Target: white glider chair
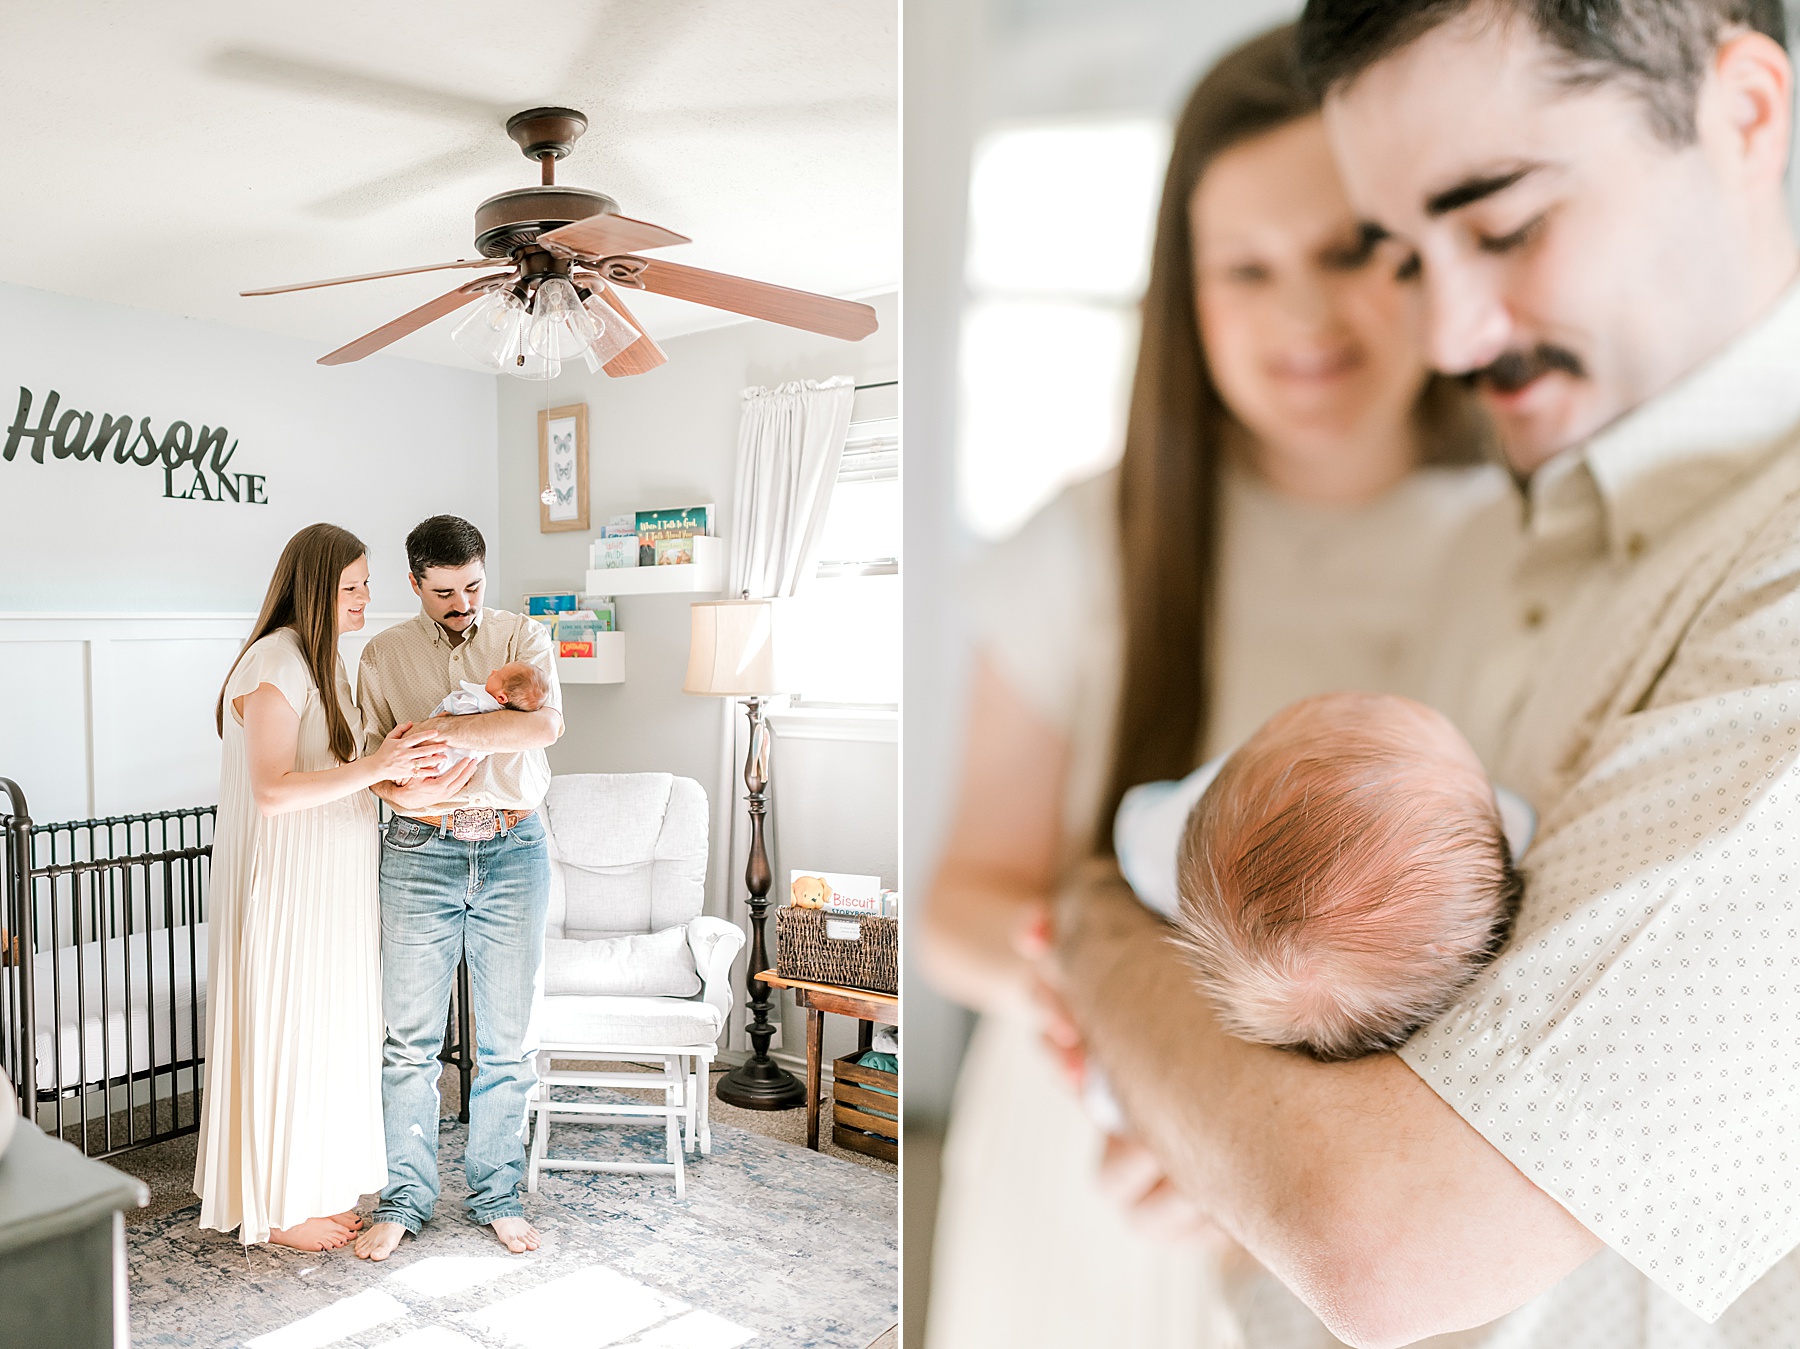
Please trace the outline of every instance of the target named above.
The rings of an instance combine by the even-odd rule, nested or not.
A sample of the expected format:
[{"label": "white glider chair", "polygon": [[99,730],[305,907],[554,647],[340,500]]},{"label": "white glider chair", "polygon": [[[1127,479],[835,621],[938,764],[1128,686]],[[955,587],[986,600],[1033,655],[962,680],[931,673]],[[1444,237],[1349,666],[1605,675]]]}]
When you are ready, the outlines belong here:
[{"label": "white glider chair", "polygon": [[[708,800],[697,781],[665,773],[559,775],[553,779],[545,804],[551,871],[551,892],[545,947],[543,996],[538,1011],[538,1081],[530,1105],[534,1126],[527,1181],[535,1192],[543,1169],[674,1173],[677,1197],[684,1193],[686,1152],[710,1153],[709,1068],[732,1007],[730,965],[746,939],[738,926],[702,913],[708,853]],[[659,1116],[666,1122],[667,1161],[601,1161],[553,1157],[548,1151],[552,1123],[596,1123]],[[594,1087],[659,1092],[662,1101],[597,1101],[557,1089]],[[559,1069],[556,1061],[585,1060],[658,1066],[662,1073]]]}]

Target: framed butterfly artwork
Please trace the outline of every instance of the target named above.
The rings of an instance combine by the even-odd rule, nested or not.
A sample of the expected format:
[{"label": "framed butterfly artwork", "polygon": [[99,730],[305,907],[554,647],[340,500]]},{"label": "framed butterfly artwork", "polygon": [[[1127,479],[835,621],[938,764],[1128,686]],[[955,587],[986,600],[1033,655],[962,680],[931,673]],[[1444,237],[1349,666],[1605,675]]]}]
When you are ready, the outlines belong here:
[{"label": "framed butterfly artwork", "polygon": [[546,409],[539,412],[540,532],[584,531],[589,528],[588,410],[585,404]]}]

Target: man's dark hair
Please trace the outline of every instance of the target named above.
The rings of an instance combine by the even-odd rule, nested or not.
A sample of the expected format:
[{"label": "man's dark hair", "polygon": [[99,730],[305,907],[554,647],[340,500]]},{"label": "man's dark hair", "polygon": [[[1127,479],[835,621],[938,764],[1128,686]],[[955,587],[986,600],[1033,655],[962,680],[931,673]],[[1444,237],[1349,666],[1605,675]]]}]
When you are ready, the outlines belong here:
[{"label": "man's dark hair", "polygon": [[1644,102],[1655,135],[1673,146],[1689,145],[1696,137],[1696,100],[1709,62],[1722,36],[1732,29],[1755,30],[1786,46],[1786,25],[1782,0],[1308,0],[1298,28],[1299,61],[1306,78],[1322,96],[1442,25],[1480,6],[1499,20],[1524,19],[1552,51],[1560,80],[1572,87],[1588,87],[1610,81],[1621,83]]},{"label": "man's dark hair", "polygon": [[485,542],[479,530],[465,519],[451,515],[439,515],[428,518],[415,527],[407,536],[406,545],[409,567],[414,576],[422,579],[431,567],[460,568],[472,562],[485,560]]}]

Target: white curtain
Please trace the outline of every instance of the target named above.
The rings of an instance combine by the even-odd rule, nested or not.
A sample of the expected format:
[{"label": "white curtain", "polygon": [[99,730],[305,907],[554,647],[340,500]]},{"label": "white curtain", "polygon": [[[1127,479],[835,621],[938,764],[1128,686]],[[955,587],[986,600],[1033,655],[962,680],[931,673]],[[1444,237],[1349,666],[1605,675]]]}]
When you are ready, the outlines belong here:
[{"label": "white curtain", "polygon": [[855,382],[846,376],[820,381],[794,381],[772,389],[758,387],[745,390],[740,435],[728,594],[756,598],[794,595],[810,566],[834,487],[850,421]]}]

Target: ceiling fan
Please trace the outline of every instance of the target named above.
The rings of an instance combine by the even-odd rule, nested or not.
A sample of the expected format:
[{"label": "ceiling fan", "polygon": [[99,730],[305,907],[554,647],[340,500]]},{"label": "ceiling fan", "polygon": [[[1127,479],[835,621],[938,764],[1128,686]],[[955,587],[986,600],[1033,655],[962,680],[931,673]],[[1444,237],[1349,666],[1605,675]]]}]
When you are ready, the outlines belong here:
[{"label": "ceiling fan", "polygon": [[619,297],[616,287],[656,293],[846,340],[860,340],[878,327],[871,306],[642,256],[639,252],[689,242],[685,235],[620,214],[616,200],[596,191],[556,183],[554,167],[587,129],[587,117],[571,108],[547,107],[519,112],[505,126],[525,156],[541,163],[541,185],[502,192],[480,203],[475,212],[477,258],[242,292],[246,296],[262,296],[445,269],[494,268],[319,358],[320,365],[354,362],[472,303],[478,306],[451,332],[460,347],[496,370],[530,378],[554,378],[565,361],[580,358],[592,370],[619,377],[647,372],[668,360]]}]

